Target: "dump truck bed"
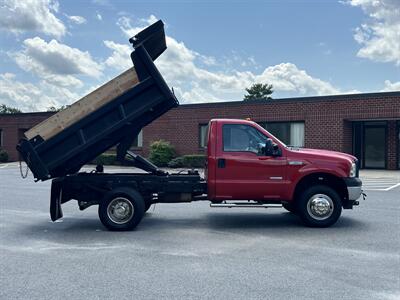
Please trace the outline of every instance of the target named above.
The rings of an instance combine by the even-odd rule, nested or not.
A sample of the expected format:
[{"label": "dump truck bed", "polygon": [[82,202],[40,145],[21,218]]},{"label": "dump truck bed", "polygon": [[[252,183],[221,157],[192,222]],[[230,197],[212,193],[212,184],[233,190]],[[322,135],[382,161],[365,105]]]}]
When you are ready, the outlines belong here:
[{"label": "dump truck bed", "polygon": [[83,165],[91,161],[105,151],[116,145],[123,150],[127,150],[142,128],[172,108],[178,105],[178,101],[161,76],[153,62],[166,48],[163,23],[158,21],[129,40],[135,48],[131,55],[134,67],[104,85],[64,110],[58,113],[26,132],[26,138],[21,140],[17,147],[17,149],[37,180],[44,180],[64,176],[78,172]]},{"label": "dump truck bed", "polygon": [[135,69],[133,67],[118,76],[103,85],[74,103],[70,106],[60,111],[32,128],[26,132],[24,134],[27,139],[31,139],[39,135],[43,140],[48,140],[59,133],[66,128],[77,122],[98,109],[102,106],[110,102],[134,86],[139,82]]}]

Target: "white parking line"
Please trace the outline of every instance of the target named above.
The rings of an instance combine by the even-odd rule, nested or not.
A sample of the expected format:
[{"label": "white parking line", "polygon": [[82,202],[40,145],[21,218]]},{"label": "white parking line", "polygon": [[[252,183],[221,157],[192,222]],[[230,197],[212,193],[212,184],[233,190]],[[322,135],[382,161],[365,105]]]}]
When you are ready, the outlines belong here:
[{"label": "white parking line", "polygon": [[386,189],[386,191],[388,191],[395,188],[400,186],[400,183],[398,183]]},{"label": "white parking line", "polygon": [[[10,162],[8,163],[0,164],[0,169],[10,167],[19,167],[19,163],[17,162]],[[23,167],[27,166],[25,165],[27,164],[23,163]]]},{"label": "white parking line", "polygon": [[367,191],[389,191],[395,188],[400,186],[400,183],[397,183],[388,187],[387,186],[379,188],[380,186],[370,186],[366,185],[368,186],[363,186],[364,190]]}]

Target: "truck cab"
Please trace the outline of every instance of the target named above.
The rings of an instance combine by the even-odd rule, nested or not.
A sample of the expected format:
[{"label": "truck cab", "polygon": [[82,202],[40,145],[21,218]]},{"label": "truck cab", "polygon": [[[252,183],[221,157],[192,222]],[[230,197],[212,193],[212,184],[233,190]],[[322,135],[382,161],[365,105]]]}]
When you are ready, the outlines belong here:
[{"label": "truck cab", "polygon": [[207,167],[205,173],[207,181],[208,198],[215,204],[222,203],[231,200],[251,200],[257,203],[281,204],[288,210],[299,214],[307,225],[324,227],[332,225],[339,218],[342,208],[348,209],[359,204],[357,200],[362,194],[361,181],[358,177],[357,159],[353,156],[343,153],[324,150],[293,148],[286,145],[258,124],[249,120],[223,119],[212,119],[209,124],[207,151]]}]

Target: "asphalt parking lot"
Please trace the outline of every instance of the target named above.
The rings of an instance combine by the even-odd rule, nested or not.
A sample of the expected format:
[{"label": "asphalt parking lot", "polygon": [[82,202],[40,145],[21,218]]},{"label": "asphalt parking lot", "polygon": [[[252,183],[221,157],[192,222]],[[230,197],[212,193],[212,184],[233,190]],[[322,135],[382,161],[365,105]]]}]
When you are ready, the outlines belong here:
[{"label": "asphalt parking lot", "polygon": [[400,172],[377,171],[361,172],[369,198],[353,210],[345,210],[337,224],[331,228],[317,229],[303,227],[298,218],[282,209],[242,209],[210,208],[207,202],[184,204],[159,204],[152,208],[134,232],[107,232],[98,219],[96,206],[80,212],[74,201],[63,205],[64,217],[60,222],[52,223],[48,214],[50,182],[34,183],[31,176],[23,181],[16,164],[2,164],[0,168],[0,299],[113,299],[194,299],[198,298],[225,299],[400,299]]}]

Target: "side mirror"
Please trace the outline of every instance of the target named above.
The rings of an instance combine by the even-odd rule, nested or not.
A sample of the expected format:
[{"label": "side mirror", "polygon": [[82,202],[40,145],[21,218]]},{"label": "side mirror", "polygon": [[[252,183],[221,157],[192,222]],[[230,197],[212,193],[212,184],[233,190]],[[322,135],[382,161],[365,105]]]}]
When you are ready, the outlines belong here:
[{"label": "side mirror", "polygon": [[272,139],[268,138],[266,141],[265,146],[263,149],[263,153],[262,154],[266,156],[272,156],[273,150],[273,143]]},{"label": "side mirror", "polygon": [[273,139],[268,138],[266,141],[265,145],[261,150],[261,155],[268,156],[279,156],[282,154],[278,145],[271,140]]}]

